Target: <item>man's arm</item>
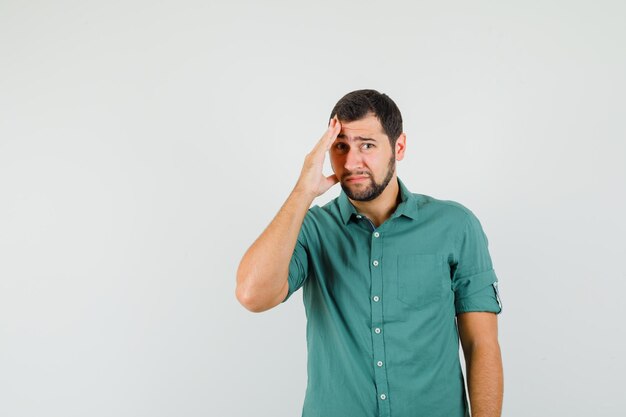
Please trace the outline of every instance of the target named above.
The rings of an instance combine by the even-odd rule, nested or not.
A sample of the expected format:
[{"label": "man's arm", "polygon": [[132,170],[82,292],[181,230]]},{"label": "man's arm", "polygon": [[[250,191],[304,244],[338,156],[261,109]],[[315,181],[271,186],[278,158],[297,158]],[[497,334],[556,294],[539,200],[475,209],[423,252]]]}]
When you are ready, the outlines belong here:
[{"label": "man's arm", "polygon": [[489,312],[468,312],[457,315],[457,322],[466,364],[468,387],[472,417],[501,417],[503,390],[503,373],[501,355],[497,332],[497,314]]},{"label": "man's arm", "polygon": [[288,198],[270,224],[245,253],[239,265],[237,274],[236,297],[242,305],[252,312],[261,312],[275,307],[287,296],[288,286],[289,265],[304,218],[313,200],[339,181],[334,174],[327,177],[322,174],[323,165],[325,154],[341,130],[341,123],[334,117],[330,123],[328,129],[313,149],[306,157],[299,180]]}]

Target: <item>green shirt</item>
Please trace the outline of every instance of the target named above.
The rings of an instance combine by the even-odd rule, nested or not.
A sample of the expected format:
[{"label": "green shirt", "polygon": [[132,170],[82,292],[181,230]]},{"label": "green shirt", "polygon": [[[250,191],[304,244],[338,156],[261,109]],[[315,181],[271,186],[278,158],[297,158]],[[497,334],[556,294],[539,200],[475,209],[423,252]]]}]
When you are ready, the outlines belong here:
[{"label": "green shirt", "polygon": [[479,221],[469,209],[458,203],[409,192],[398,178],[402,200],[392,216],[377,228],[365,216],[358,213],[344,192],[322,207],[312,206],[305,216],[289,266],[289,291],[283,303],[301,286],[307,319],[308,380],[302,417],[463,417],[469,415],[459,354],[459,338],[455,319],[457,314],[472,311],[501,312],[501,306],[497,291],[497,279],[488,250],[488,242]]}]

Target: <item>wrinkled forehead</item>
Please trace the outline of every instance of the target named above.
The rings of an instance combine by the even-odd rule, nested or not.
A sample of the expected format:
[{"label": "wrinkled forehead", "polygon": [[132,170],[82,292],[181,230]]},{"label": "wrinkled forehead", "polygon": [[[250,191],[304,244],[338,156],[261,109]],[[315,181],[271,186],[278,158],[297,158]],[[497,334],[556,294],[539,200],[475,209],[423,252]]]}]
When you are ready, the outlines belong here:
[{"label": "wrinkled forehead", "polygon": [[357,138],[369,138],[380,139],[386,136],[378,119],[373,114],[361,119],[350,122],[341,122],[341,130],[338,136],[338,138],[346,140],[353,140]]}]

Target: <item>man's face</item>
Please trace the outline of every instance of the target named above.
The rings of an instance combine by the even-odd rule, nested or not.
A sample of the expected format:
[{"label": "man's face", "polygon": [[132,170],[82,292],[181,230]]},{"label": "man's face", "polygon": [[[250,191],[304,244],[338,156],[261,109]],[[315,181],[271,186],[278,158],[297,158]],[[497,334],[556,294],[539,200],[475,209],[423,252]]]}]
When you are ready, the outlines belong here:
[{"label": "man's face", "polygon": [[[370,113],[364,118],[347,123],[341,122],[341,131],[329,151],[332,169],[339,180],[342,188],[349,198],[356,201],[371,201],[381,194],[394,176],[396,161],[396,151],[392,148],[388,138],[376,116]],[[400,150],[403,154],[404,146],[404,139]],[[401,135],[400,140],[405,135]]]}]

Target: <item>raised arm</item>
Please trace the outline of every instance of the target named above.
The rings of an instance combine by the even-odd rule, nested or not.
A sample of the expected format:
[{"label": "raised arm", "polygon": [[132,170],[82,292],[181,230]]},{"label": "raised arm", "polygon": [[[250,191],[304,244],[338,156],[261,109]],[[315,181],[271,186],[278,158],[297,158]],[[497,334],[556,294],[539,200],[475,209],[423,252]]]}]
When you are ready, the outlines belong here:
[{"label": "raised arm", "polygon": [[341,130],[341,123],[333,117],[326,132],[305,159],[300,176],[293,190],[272,221],[246,252],[240,262],[237,274],[236,297],[243,306],[253,312],[263,312],[276,306],[287,296],[289,265],[304,218],[313,200],[338,182],[335,174],[325,177],[322,172],[325,155]]}]

